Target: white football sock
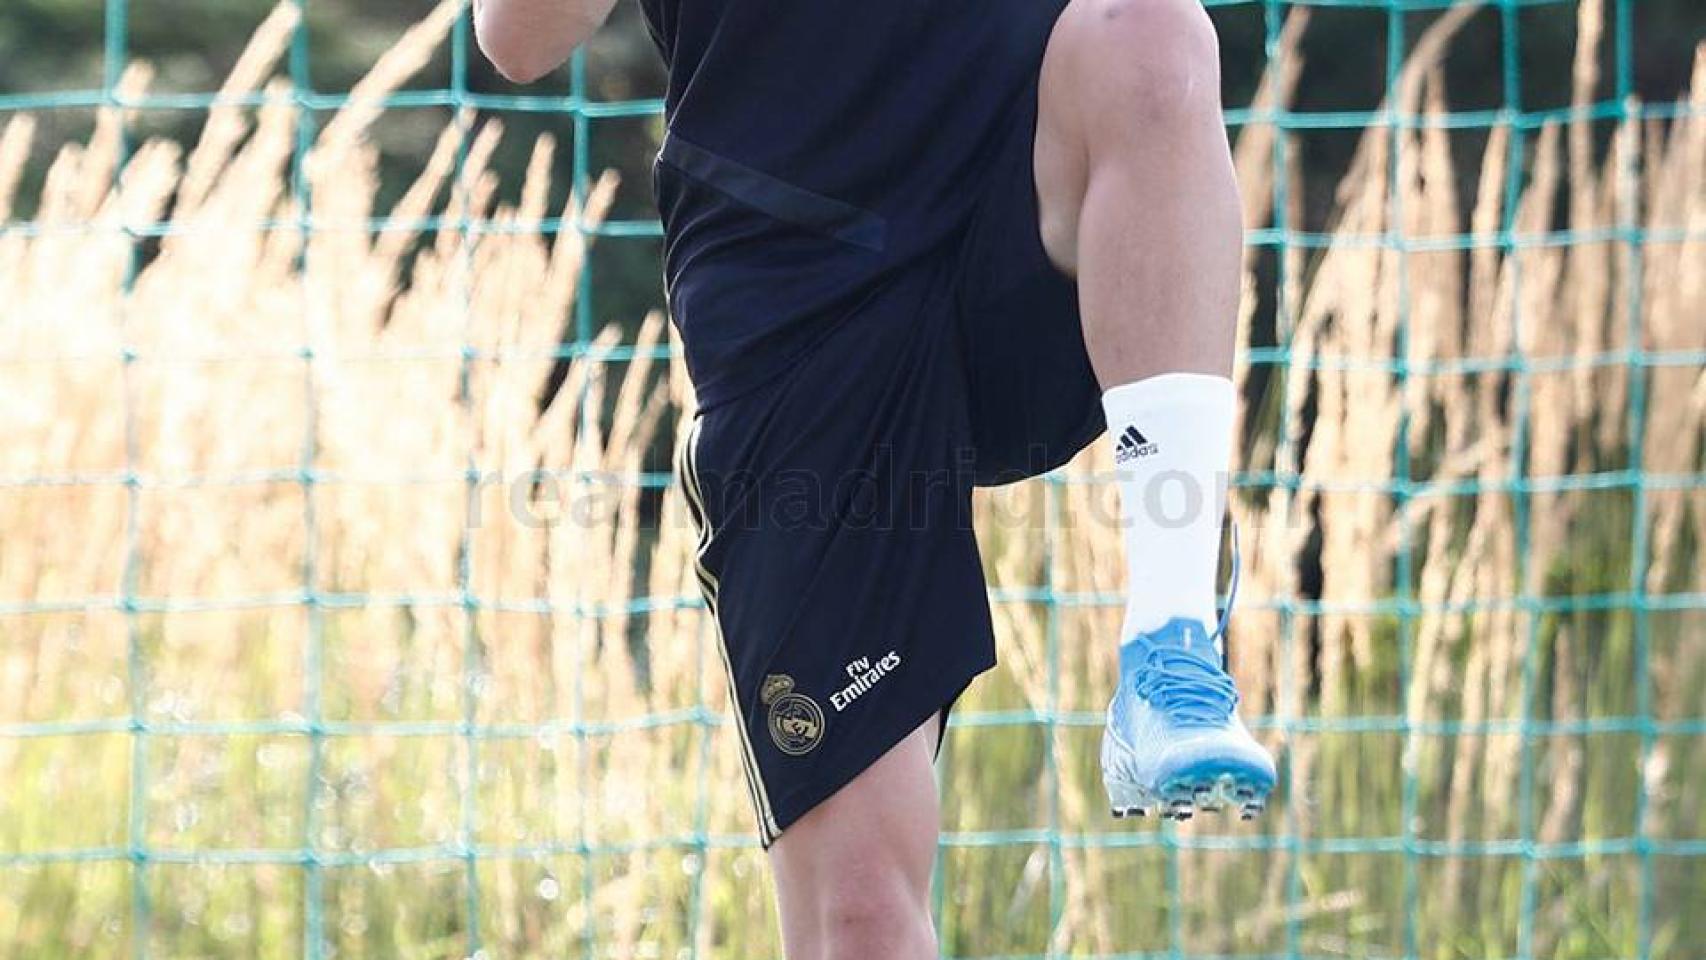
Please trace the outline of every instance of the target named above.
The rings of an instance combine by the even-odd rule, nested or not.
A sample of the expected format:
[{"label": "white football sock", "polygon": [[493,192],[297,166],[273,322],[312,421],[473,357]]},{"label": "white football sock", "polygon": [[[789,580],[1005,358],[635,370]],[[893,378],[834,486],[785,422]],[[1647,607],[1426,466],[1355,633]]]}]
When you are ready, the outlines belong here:
[{"label": "white football sock", "polygon": [[1126,609],[1120,642],[1127,642],[1140,632],[1151,632],[1177,616],[1199,620],[1211,631],[1216,619],[1216,582],[1226,485],[1229,481],[1236,389],[1226,377],[1189,373],[1169,373],[1109,389],[1102,398],[1116,467],[1129,577]]}]

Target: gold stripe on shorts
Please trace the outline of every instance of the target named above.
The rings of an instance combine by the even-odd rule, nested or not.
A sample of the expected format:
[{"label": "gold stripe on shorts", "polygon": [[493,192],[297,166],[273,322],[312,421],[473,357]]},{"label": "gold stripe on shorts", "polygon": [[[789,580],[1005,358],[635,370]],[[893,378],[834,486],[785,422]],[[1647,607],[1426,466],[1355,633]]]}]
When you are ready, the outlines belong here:
[{"label": "gold stripe on shorts", "polygon": [[704,564],[704,554],[708,549],[712,535],[697,468],[697,449],[702,421],[695,418],[677,455],[677,468],[692,519],[699,532],[700,540],[693,559],[695,571],[708,606],[717,636],[718,651],[724,666],[741,746],[743,764],[751,801],[760,821],[761,837],[767,846],[780,833],[755,756],[740,701],[740,692],[723,632],[717,603],[719,582]]}]

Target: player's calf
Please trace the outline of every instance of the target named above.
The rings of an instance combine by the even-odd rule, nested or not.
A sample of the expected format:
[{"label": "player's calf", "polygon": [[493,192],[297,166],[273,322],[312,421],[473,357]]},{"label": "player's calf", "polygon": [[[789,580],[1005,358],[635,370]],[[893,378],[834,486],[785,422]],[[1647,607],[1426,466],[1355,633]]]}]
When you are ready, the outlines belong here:
[{"label": "player's calf", "polygon": [[1157,126],[1197,122],[1206,114],[1219,123],[1219,80],[1218,41],[1211,21],[1198,0],[1077,0],[1068,8],[1056,30],[1049,56],[1056,61],[1044,68],[1062,75],[1046,79],[1070,83],[1079,97],[1078,112],[1087,138],[1155,135]]},{"label": "player's calf", "polygon": [[[1210,153],[1224,152],[1216,35],[1198,0],[1072,0],[1053,29],[1042,68],[1035,166],[1040,205],[1039,230],[1051,262],[1069,274],[1081,277],[1081,257],[1097,244],[1094,227],[1086,234],[1082,221],[1087,203],[1112,209],[1114,222],[1123,224],[1128,216],[1151,216],[1165,207],[1140,193],[1146,186],[1185,195],[1193,215],[1215,207],[1189,195],[1191,181],[1163,168],[1169,161],[1187,170],[1201,168]],[[1119,243],[1138,256],[1148,256],[1142,231],[1121,230]],[[1150,286],[1157,296],[1171,292],[1171,283]],[[1093,336],[1096,318],[1092,309],[1084,317]],[[1162,220],[1156,229],[1170,233]]]}]

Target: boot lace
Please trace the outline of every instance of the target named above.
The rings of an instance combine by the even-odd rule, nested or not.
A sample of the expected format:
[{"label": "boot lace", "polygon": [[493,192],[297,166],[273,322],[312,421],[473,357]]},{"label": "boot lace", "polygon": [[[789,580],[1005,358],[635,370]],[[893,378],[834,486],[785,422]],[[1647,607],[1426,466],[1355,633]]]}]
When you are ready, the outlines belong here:
[{"label": "boot lace", "polygon": [[1176,725],[1217,727],[1225,724],[1236,707],[1239,697],[1234,681],[1213,662],[1181,647],[1153,647],[1147,651],[1135,678],[1135,692]]},{"label": "boot lace", "polygon": [[[1135,672],[1135,692],[1176,725],[1187,727],[1220,727],[1229,720],[1239,701],[1238,691],[1223,662],[1218,663],[1191,650],[1191,631],[1187,627],[1180,646],[1154,646],[1148,649]],[[1237,526],[1235,522],[1231,527],[1231,574],[1226,605],[1211,636],[1202,642],[1212,645],[1214,637],[1223,637],[1237,595],[1241,569],[1241,554]]]}]

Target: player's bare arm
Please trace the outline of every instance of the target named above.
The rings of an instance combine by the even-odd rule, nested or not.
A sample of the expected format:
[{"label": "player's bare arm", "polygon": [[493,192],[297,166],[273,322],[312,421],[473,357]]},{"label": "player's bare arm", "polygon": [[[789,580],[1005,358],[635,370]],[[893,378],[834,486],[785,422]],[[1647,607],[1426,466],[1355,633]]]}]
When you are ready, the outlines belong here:
[{"label": "player's bare arm", "polygon": [[480,48],[503,76],[516,83],[531,83],[558,67],[605,22],[616,0],[474,0],[474,17],[476,34]]}]

